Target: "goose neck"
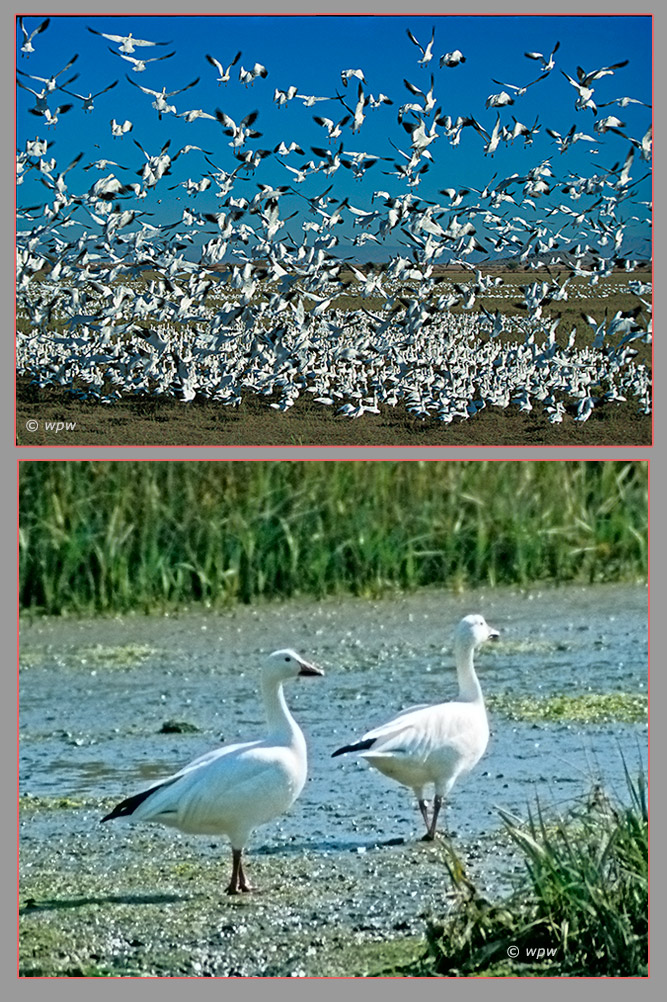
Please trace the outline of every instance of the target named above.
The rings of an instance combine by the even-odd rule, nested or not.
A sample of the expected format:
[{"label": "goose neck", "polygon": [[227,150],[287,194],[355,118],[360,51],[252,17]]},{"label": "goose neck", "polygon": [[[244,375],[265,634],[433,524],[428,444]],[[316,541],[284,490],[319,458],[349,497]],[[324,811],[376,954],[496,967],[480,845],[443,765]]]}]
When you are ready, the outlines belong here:
[{"label": "goose neck", "polygon": [[474,668],[474,646],[462,644],[455,644],[455,657],[459,687],[459,695],[461,700],[475,702],[483,702],[482,690]]},{"label": "goose neck", "polygon": [[283,690],[282,682],[264,679],[262,683],[262,693],[269,732],[275,737],[284,739],[288,744],[299,733],[299,729],[287,706]]}]

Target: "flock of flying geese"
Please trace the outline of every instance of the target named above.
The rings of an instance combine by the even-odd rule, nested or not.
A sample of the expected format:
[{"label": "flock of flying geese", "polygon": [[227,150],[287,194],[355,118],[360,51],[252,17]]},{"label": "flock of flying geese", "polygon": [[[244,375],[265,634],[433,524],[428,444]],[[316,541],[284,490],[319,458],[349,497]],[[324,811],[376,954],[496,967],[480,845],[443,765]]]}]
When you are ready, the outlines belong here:
[{"label": "flock of flying geese", "polygon": [[[307,776],[307,751],[305,737],[287,707],[282,688],[285,681],[298,676],[322,676],[323,671],[290,648],[272,652],[262,669],[261,686],[268,728],[264,738],[222,746],[199,757],[169,777],[119,802],[101,821],[119,818],[160,823],[190,834],[227,835],[232,847],[232,875],[226,892],[232,895],[253,890],[244,873],[242,853],[254,829],[288,811],[303,790]],[[500,635],[481,615],[471,614],[460,620],[453,638],[459,693],[456,701],[410,707],[386,723],[365,733],[361,739],[334,751],[332,757],[355,752],[378,771],[413,791],[426,827],[425,841],[434,841],[442,805],[457,779],[468,774],[482,757],[489,741],[489,728],[482,690],[474,668],[474,652],[481,644]],[[432,786],[434,793],[430,817],[426,794]]]},{"label": "flock of flying geese", "polygon": [[[236,407],[248,392],[267,396],[272,407],[285,412],[303,395],[343,416],[358,417],[401,402],[415,416],[447,422],[470,418],[486,406],[541,408],[555,424],[567,413],[584,422],[599,404],[634,398],[641,413],[651,412],[650,375],[635,359],[636,343],[652,343],[651,284],[629,281],[637,308],[605,318],[582,317],[595,336],[589,347],[575,346],[577,329],[557,338],[558,317],[545,315],[545,307],[577,294],[572,278],[581,277],[603,297],[606,282],[619,266],[631,273],[637,263],[622,251],[628,225],[650,217],[650,203],[637,201],[635,189],[651,169],[652,127],[639,139],[628,134],[621,118],[598,110],[645,103],[631,96],[595,102],[597,83],[623,69],[628,60],[571,76],[560,71],[576,92],[575,112],[588,115],[592,129],[546,130],[560,159],[576,142],[601,143],[608,131],[628,140],[626,159],[585,177],[571,172],[559,180],[551,157],[502,179],[495,173],[484,188],[444,187],[438,200],[419,197],[418,186],[434,167],[437,142],[457,148],[464,134],[478,135],[485,157],[518,140],[529,151],[541,124],[503,123],[500,115],[555,71],[558,42],[549,53],[525,52],[541,72],[525,86],[492,80],[501,90],[488,96],[485,107],[498,110],[490,132],[471,115],[446,115],[439,101],[433,68],[465,72],[466,57],[459,49],[435,56],[435,31],[425,46],[407,31],[428,81],[420,85],[404,79],[407,100],[397,106],[397,123],[408,141],[392,144],[392,156],[349,151],[346,135],[358,136],[368,115],[396,101],[383,93],[372,95],[362,68],[343,69],[334,97],[304,94],[295,86],[273,91],[279,109],[296,100],[311,109],[325,102],[337,112],[312,115],[328,144],[309,148],[287,138],[270,149],[259,148],[258,109],[236,121],[222,109],[183,108],[178,97],[196,87],[199,77],[179,89],[145,87],[126,74],[126,82],[150,103],[160,120],[206,121],[226,138],[233,165],[215,163],[219,155],[194,144],[148,151],[132,136],[133,123],[122,115],[110,120],[111,135],[141,151],[139,168],[102,158],[83,164],[84,152],[62,169],[51,152],[52,139],[37,137],[16,153],[18,186],[34,171],[48,192],[46,201],[17,212],[17,316],[29,323],[17,335],[17,369],[40,386],[60,385],[82,398],[111,404],[125,394],[170,394],[184,401],[205,398]],[[48,79],[18,69],[17,84],[35,97],[30,112],[50,130],[77,100],[88,115],[101,95],[122,92],[117,79],[95,93],[72,89],[77,54]],[[522,286],[521,316],[508,316],[493,302],[505,294],[501,281],[470,261],[481,253],[547,271],[549,278]],[[88,29],[136,74],[173,57],[174,52],[145,59],[144,51],[169,44]],[[378,164],[398,192],[378,188],[365,205],[333,194],[338,170],[360,179]],[[258,61],[245,68],[238,51],[228,63],[204,52],[202,59],[225,87],[235,77],[248,89],[270,74]],[[140,205],[159,191],[180,189],[189,202],[173,222],[156,226]],[[361,267],[354,258],[358,248],[388,246],[399,247],[385,266]],[[85,190],[70,190],[67,174],[79,166],[101,176]],[[22,56],[29,57],[49,18],[29,32],[20,17]],[[470,272],[470,282],[452,283],[438,266],[452,261]],[[173,184],[175,166],[200,160],[207,166]],[[247,184],[263,163],[275,167],[274,183]],[[355,296],[362,307],[343,310],[336,303],[342,295]],[[318,194],[304,194],[319,176],[325,188]]]}]

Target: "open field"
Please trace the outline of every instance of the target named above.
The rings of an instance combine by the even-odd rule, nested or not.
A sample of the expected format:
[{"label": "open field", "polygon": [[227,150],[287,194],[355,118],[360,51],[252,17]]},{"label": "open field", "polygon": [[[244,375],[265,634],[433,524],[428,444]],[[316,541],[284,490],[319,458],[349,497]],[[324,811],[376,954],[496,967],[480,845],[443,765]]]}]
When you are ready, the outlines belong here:
[{"label": "open field", "polygon": [[[18,32],[16,289],[19,444],[312,445],[647,445],[651,443],[652,245],[652,24],[650,16],[357,15],[304,15],[123,17],[134,38],[116,34],[114,16],[68,17],[29,22],[38,44],[30,50],[28,25]],[[121,75],[121,60],[156,30],[172,50]],[[92,92],[87,97],[68,87],[79,77]],[[454,33],[461,48],[443,51]],[[163,81],[162,92],[140,82]],[[303,51],[319,53],[304,65]]]},{"label": "open field", "polygon": [[[650,446],[652,442],[652,417],[637,413],[631,404],[612,405],[595,414],[582,426],[569,414],[561,424],[553,427],[543,415],[488,409],[468,420],[447,425],[414,417],[399,407],[382,409],[381,415],[365,415],[357,421],[332,414],[307,399],[300,401],[286,414],[275,413],[262,399],[251,397],[233,411],[208,401],[184,403],[156,398],[126,398],[109,407],[79,402],[60,389],[36,390],[25,380],[19,380],[17,403],[17,444],[24,446],[145,446],[354,446],[363,447],[396,446],[420,447],[435,446],[611,446],[615,445]],[[75,430],[60,429],[60,422],[76,423]],[[26,427],[28,422],[38,421],[38,429],[33,432]]]},{"label": "open field", "polygon": [[[178,351],[157,352],[145,338],[156,336],[147,325],[132,339],[119,336],[112,356],[107,345],[102,367],[94,336],[73,348],[76,337],[62,324],[46,337],[36,337],[19,312],[19,374],[17,382],[17,443],[23,445],[213,445],[230,446],[313,445],[404,446],[565,445],[651,445],[652,437],[650,394],[652,351],[649,336],[636,336],[622,347],[623,331],[609,341],[597,334],[585,316],[604,326],[617,314],[634,314],[631,324],[649,330],[651,273],[615,274],[596,284],[556,272],[486,269],[486,278],[494,281],[478,297],[488,314],[502,317],[502,330],[493,335],[491,321],[477,308],[467,311],[457,303],[440,318],[427,318],[417,339],[400,336],[380,351],[372,331],[380,316],[390,316],[382,301],[355,296],[355,285],[344,271],[345,293],[334,298],[322,321],[333,325],[336,333],[313,334],[307,350],[286,332],[283,345],[262,338],[262,331],[239,331],[217,354],[204,347],[196,325],[178,336]],[[475,287],[474,272],[442,270],[436,280],[441,297]],[[542,281],[553,293],[539,320],[526,317],[525,291]],[[199,352],[203,362],[187,386],[178,364]],[[415,291],[405,282],[391,289],[399,303]],[[567,381],[585,369],[586,380],[568,389]],[[176,332],[166,324],[157,329],[167,341]],[[583,398],[594,401],[590,414],[581,416]],[[211,313],[221,304],[214,290],[208,303]],[[149,277],[136,283],[134,294],[140,297]],[[62,360],[62,341],[69,361]]]}]

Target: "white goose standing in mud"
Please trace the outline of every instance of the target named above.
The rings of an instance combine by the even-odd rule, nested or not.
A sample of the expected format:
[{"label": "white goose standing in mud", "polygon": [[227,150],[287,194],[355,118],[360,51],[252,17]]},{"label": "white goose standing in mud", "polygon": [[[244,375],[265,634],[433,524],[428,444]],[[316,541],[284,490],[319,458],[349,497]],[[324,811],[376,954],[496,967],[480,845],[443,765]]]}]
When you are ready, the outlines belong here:
[{"label": "white goose standing in mud", "polygon": [[283,682],[296,676],[320,676],[325,674],[290,648],[272,652],[265,664],[262,674],[262,691],[268,726],[267,736],[253,741],[222,746],[194,760],[178,772],[151,787],[124,800],[103,818],[103,822],[120,817],[128,817],[133,821],[154,821],[192,834],[227,835],[232,845],[232,876],[226,892],[231,895],[252,890],[243,871],[242,854],[254,828],[286,812],[300,795],[307,777],[307,750],[304,735],[288,709],[283,692]]},{"label": "white goose standing in mud", "polygon": [[[425,842],[435,838],[439,813],[446,797],[459,777],[468,773],[482,757],[488,744],[489,730],[482,690],[474,668],[474,652],[484,641],[498,638],[499,632],[487,624],[482,616],[473,614],[463,618],[455,630],[454,649],[460,696],[455,701],[431,705],[417,705],[404,710],[387,723],[369,731],[358,741],[337,749],[331,757],[357,751],[375,769],[414,791],[426,827]],[[425,790],[431,784],[434,788],[432,816],[429,821]]]}]

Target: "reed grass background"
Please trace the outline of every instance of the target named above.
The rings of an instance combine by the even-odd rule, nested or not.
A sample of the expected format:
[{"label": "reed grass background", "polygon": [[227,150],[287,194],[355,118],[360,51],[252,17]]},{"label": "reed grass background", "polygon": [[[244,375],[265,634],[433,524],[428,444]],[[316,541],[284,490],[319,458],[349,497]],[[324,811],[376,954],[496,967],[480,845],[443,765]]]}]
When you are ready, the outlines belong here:
[{"label": "reed grass background", "polygon": [[434,585],[458,590],[481,585],[523,585],[533,582],[613,582],[646,579],[648,571],[648,466],[645,462],[523,461],[25,461],[20,464],[19,501],[19,581],[21,610],[49,614],[145,611],[192,603],[220,604],[307,595],[317,597],[339,593],[369,595]]}]

